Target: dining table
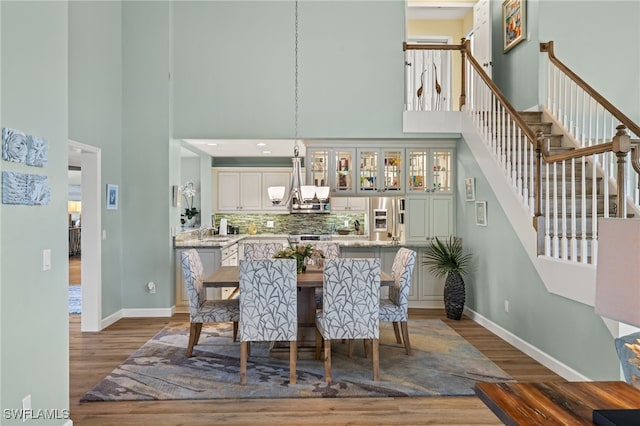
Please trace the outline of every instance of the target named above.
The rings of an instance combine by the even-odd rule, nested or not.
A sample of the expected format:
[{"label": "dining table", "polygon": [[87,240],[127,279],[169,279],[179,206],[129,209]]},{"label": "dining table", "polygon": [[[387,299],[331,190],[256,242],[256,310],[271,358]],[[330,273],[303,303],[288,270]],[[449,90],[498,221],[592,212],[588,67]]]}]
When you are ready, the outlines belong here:
[{"label": "dining table", "polygon": [[[323,288],[323,268],[309,265],[305,272],[297,273],[297,286],[298,290],[297,305],[298,327],[298,352],[300,358],[315,358],[315,327],[316,305],[315,296],[316,288]],[[229,287],[239,288],[239,266],[223,266],[204,279],[203,286],[216,288]],[[394,282],[393,276],[381,270],[380,286],[391,286]],[[271,352],[273,356],[278,356],[282,345],[275,345]],[[235,297],[236,291],[229,297]],[[286,354],[288,357],[288,348]]]}]

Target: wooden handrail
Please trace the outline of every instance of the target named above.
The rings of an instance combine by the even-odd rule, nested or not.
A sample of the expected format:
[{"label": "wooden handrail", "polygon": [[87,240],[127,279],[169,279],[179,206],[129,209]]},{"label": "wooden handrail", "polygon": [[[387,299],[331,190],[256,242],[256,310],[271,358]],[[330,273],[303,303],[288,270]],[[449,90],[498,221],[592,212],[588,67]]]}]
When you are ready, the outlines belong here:
[{"label": "wooden handrail", "polygon": [[410,44],[403,41],[403,51],[412,50],[449,50],[453,51],[458,50],[463,50],[464,46],[460,45],[446,44]]},{"label": "wooden handrail", "polygon": [[545,43],[540,43],[540,51],[548,54],[549,60],[568,76],[580,87],[615,117],[631,131],[636,135],[640,137],[640,127],[629,118],[576,74],[572,71],[554,55],[553,41],[549,41]]}]

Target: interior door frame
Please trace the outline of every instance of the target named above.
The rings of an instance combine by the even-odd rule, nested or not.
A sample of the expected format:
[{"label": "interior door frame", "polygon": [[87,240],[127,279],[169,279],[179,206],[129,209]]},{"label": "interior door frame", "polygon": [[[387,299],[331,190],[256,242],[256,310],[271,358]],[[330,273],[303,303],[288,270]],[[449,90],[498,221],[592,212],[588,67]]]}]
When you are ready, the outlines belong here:
[{"label": "interior door frame", "polygon": [[81,185],[82,215],[81,248],[82,252],[81,259],[81,291],[82,295],[81,332],[101,331],[102,327],[102,280],[101,195],[101,149],[93,146],[70,140],[69,147],[81,151]]}]

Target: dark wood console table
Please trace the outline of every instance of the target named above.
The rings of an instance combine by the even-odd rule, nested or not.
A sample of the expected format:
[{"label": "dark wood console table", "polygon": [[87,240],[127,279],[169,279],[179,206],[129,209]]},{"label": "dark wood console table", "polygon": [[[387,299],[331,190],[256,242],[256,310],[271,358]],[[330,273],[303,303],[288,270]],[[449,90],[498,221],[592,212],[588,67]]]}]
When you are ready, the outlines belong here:
[{"label": "dark wood console table", "polygon": [[496,415],[501,421],[508,425],[592,425],[593,410],[602,409],[640,409],[640,390],[622,381],[607,381],[605,382],[556,382],[534,383],[511,382],[503,383],[478,383],[475,387],[475,391],[478,396]]}]

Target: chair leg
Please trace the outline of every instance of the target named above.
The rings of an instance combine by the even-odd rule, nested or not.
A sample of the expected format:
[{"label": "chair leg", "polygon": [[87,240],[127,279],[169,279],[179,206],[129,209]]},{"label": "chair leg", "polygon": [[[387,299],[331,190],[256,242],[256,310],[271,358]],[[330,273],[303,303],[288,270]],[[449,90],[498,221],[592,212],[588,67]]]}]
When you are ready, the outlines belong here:
[{"label": "chair leg", "polygon": [[247,377],[246,378],[247,366],[248,346],[248,342],[242,341],[240,347],[240,384],[245,386]]},{"label": "chair leg", "polygon": [[398,344],[402,344],[398,322],[395,321],[391,324],[393,324],[393,328],[395,333],[396,341]]},{"label": "chair leg", "polygon": [[319,330],[316,328],[315,332],[316,336],[315,351],[315,357],[316,361],[321,359],[321,355],[322,341],[323,340]]},{"label": "chair leg", "polygon": [[349,339],[347,343],[348,355],[349,359],[353,357],[354,341],[353,339]]},{"label": "chair leg", "polygon": [[326,383],[331,383],[332,380],[331,375],[331,341],[328,339],[324,339],[324,361],[325,375],[325,379]]},{"label": "chair leg", "polygon": [[235,321],[233,323],[233,340],[234,342],[237,341],[238,329],[238,323],[239,322]]},{"label": "chair leg", "polygon": [[369,354],[369,342],[367,339],[363,339],[363,344],[364,354],[365,358],[368,358]]},{"label": "chair leg", "polygon": [[408,322],[404,320],[401,324],[403,339],[405,348],[407,355],[411,356],[412,355],[412,351],[409,337],[408,326]]},{"label": "chair leg", "polygon": [[189,338],[188,345],[186,353],[186,357],[192,357],[193,348],[198,342],[200,335],[202,327],[202,323],[191,323],[190,326]]},{"label": "chair leg", "polygon": [[290,341],[290,384],[296,384],[296,378],[297,358],[297,341]]},{"label": "chair leg", "polygon": [[375,381],[379,380],[379,339],[373,339],[372,344],[373,372],[373,380]]}]

